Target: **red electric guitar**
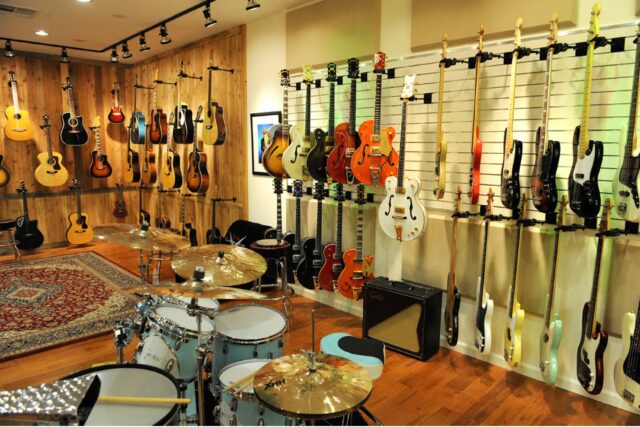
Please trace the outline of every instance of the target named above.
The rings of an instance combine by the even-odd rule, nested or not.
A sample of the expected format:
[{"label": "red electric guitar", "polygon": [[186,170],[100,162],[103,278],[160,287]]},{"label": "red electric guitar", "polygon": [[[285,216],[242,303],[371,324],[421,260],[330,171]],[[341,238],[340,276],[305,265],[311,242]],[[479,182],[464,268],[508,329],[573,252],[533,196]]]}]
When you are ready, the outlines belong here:
[{"label": "red electric guitar", "polygon": [[475,59],[475,89],[473,115],[472,140],[472,151],[471,149],[472,159],[470,173],[470,182],[469,195],[472,204],[477,204],[480,193],[480,171],[482,151],[482,142],[480,138],[480,131],[478,125],[478,112],[479,104],[481,63],[483,54],[483,41],[484,27],[482,24],[480,27],[478,42],[478,52]]},{"label": "red electric guitar", "polygon": [[111,91],[114,97],[114,102],[111,107],[108,115],[108,119],[111,123],[118,124],[123,123],[125,119],[125,115],[121,106],[118,101],[118,94],[120,90],[119,83],[115,82],[113,87]]}]

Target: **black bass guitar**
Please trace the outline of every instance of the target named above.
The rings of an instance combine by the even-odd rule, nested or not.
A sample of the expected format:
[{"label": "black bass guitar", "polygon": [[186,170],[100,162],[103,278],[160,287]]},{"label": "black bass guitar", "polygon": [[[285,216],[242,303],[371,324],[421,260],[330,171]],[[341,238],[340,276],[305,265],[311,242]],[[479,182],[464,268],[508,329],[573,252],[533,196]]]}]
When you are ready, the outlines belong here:
[{"label": "black bass guitar", "polygon": [[23,209],[23,215],[16,219],[17,227],[15,237],[18,242],[17,247],[24,250],[32,250],[41,246],[44,241],[44,237],[38,228],[38,220],[30,220],[28,209],[26,183],[22,180],[19,182],[20,186],[18,190],[22,197]]},{"label": "black bass guitar", "polygon": [[315,193],[314,198],[318,201],[317,206],[317,216],[316,233],[315,237],[308,237],[303,240],[301,250],[301,257],[296,267],[296,276],[300,284],[307,289],[318,289],[317,281],[320,269],[322,266],[322,201],[324,197],[324,184],[321,182],[316,182],[315,187]]},{"label": "black bass guitar", "polygon": [[88,141],[88,134],[84,126],[82,116],[76,115],[75,108],[74,94],[70,76],[66,78],[66,83],[63,87],[63,90],[68,91],[69,107],[69,112],[63,113],[61,118],[62,122],[62,126],[60,134],[60,139],[64,144],[72,146],[78,146],[86,144]]},{"label": "black bass guitar", "polygon": [[460,305],[461,296],[457,287],[455,274],[457,254],[456,248],[458,232],[458,220],[461,215],[460,209],[461,207],[461,199],[462,189],[458,187],[457,192],[455,210],[453,215],[452,238],[450,264],[450,269],[447,281],[447,295],[446,306],[444,316],[445,326],[445,330],[447,341],[450,346],[456,346],[458,339],[458,331],[459,327],[458,316]]},{"label": "black bass guitar", "polygon": [[327,162],[328,154],[333,150],[334,146],[335,106],[335,82],[337,81],[336,72],[336,63],[329,63],[327,66],[327,80],[329,83],[329,115],[327,132],[326,133],[321,129],[316,129],[314,132],[315,145],[312,147],[307,156],[307,167],[309,174],[314,180],[322,182],[328,182],[327,169]]}]

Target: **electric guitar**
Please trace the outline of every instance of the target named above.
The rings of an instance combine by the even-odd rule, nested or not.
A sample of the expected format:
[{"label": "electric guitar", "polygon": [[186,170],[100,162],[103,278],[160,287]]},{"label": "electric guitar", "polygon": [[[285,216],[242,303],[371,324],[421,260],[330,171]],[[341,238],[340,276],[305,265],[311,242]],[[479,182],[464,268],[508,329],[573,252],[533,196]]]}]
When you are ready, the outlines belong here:
[{"label": "electric guitar", "polygon": [[[161,172],[161,182],[164,187],[168,189],[177,189],[182,187],[182,176],[180,155],[176,150],[175,144],[173,148],[172,147],[171,137],[172,133],[168,132],[166,148],[166,153],[162,153],[161,160],[162,169]],[[174,112],[171,112],[169,121],[169,125],[174,125]]]},{"label": "electric guitar", "polygon": [[420,181],[414,178],[404,178],[404,169],[407,111],[408,101],[414,97],[414,83],[416,75],[405,76],[401,98],[402,102],[402,116],[398,176],[388,176],[385,183],[386,191],[386,196],[379,206],[378,211],[378,220],[383,231],[390,237],[399,241],[408,241],[416,239],[424,232],[427,222],[426,212],[419,198],[420,188]]},{"label": "electric guitar", "polygon": [[126,182],[133,183],[140,182],[141,178],[139,155],[137,151],[132,150],[131,145],[131,128],[129,125],[128,129],[127,148],[127,164],[124,172],[123,177]]},{"label": "electric guitar", "polygon": [[268,173],[277,178],[287,178],[288,176],[283,165],[283,155],[289,145],[288,105],[288,88],[290,83],[288,70],[283,69],[280,71],[281,85],[283,88],[283,101],[282,124],[276,124],[270,127],[268,131],[270,143],[263,152],[262,159],[262,163]]},{"label": "electric guitar", "polygon": [[198,149],[197,124],[201,122],[201,118],[203,107],[199,105],[195,119],[194,130],[193,147],[188,159],[189,161],[189,166],[187,172],[187,188],[194,193],[207,193],[209,186],[209,175],[207,169],[207,155]]},{"label": "electric guitar", "polygon": [[516,236],[514,263],[512,283],[509,289],[509,296],[507,310],[507,324],[504,334],[504,357],[506,362],[513,367],[517,366],[521,360],[522,336],[522,329],[525,318],[525,312],[518,301],[517,296],[518,275],[520,263],[521,248],[522,238],[524,234],[524,225],[523,221],[526,217],[528,200],[527,194],[523,193],[521,200],[521,213]]},{"label": "electric guitar", "polygon": [[518,209],[520,194],[520,188],[519,173],[523,149],[522,142],[514,139],[513,128],[515,105],[515,97],[517,74],[517,66],[521,41],[522,18],[518,18],[515,29],[515,38],[513,55],[511,69],[508,116],[508,123],[504,133],[504,154],[502,167],[501,190],[501,199],[503,206],[514,211]]},{"label": "electric guitar", "polygon": [[62,156],[60,153],[52,151],[52,146],[50,130],[51,126],[49,116],[45,115],[43,118],[43,124],[39,127],[44,130],[47,140],[47,152],[39,153],[37,157],[40,163],[34,172],[34,176],[39,183],[44,186],[51,187],[62,185],[68,180],[68,171],[62,163]]},{"label": "electric guitar", "polygon": [[38,228],[38,220],[30,220],[28,209],[26,183],[21,179],[18,191],[22,195],[23,211],[23,215],[17,218],[16,225],[17,223],[15,237],[18,242],[17,247],[24,250],[32,250],[41,246],[44,241],[44,237]]},{"label": "electric guitar", "polygon": [[397,175],[398,154],[392,146],[395,131],[394,127],[388,127],[381,132],[381,124],[382,76],[385,72],[386,55],[382,52],[377,52],[374,57],[374,72],[376,76],[375,107],[374,120],[366,120],[360,124],[358,132],[360,136],[361,143],[354,153],[351,163],[352,170],[356,179],[363,184],[376,186],[383,185],[388,177]]},{"label": "electric guitar", "polygon": [[622,350],[614,368],[614,384],[617,392],[628,404],[637,409],[639,408],[640,390],[640,375],[639,371],[640,365],[640,304],[636,313],[630,312],[625,314],[623,318],[622,329]]},{"label": "electric guitar", "polygon": [[19,99],[17,85],[16,75],[14,71],[9,71],[9,84],[12,93],[13,105],[6,108],[5,115],[7,120],[4,129],[6,137],[14,141],[26,141],[32,139],[34,134],[34,127],[29,118],[29,112],[25,110],[21,110],[19,104]]},{"label": "electric guitar", "polygon": [[471,204],[475,205],[478,201],[480,192],[480,172],[482,152],[482,141],[480,137],[479,120],[479,106],[480,86],[481,64],[484,58],[483,45],[484,26],[481,23],[478,40],[478,51],[475,57],[475,73],[474,96],[472,135],[471,160],[469,188],[468,196],[469,195]]},{"label": "electric guitar", "polygon": [[356,149],[360,144],[360,138],[355,125],[356,117],[357,81],[359,77],[359,60],[351,57],[348,61],[348,76],[351,80],[349,103],[349,121],[338,125],[334,131],[335,146],[327,158],[327,173],[333,180],[342,184],[357,184],[351,168],[351,160]]},{"label": "electric guitar", "polygon": [[114,124],[118,124],[123,123],[125,119],[125,115],[123,109],[118,100],[118,96],[120,89],[119,83],[116,82],[113,87],[111,91],[114,97],[114,102],[112,105],[108,114],[108,121]]},{"label": "electric guitar", "polygon": [[597,319],[598,294],[600,286],[606,279],[607,268],[602,268],[609,262],[611,255],[611,245],[604,235],[610,228],[610,217],[611,205],[609,199],[606,199],[603,208],[597,240],[597,248],[594,271],[594,275],[590,299],[583,307],[582,318],[581,339],[577,351],[577,376],[580,383],[587,392],[594,395],[599,394],[602,389],[604,377],[604,370],[603,357],[608,341],[608,334]]},{"label": "electric guitar", "polygon": [[95,178],[106,178],[112,175],[112,168],[108,161],[106,154],[102,153],[101,149],[100,132],[100,117],[96,117],[95,121],[90,128],[95,135],[96,145],[96,149],[91,152],[90,174]]},{"label": "electric guitar", "polygon": [[10,181],[10,176],[9,172],[5,167],[3,163],[4,158],[1,154],[0,157],[0,188],[6,187]]},{"label": "electric guitar", "polygon": [[310,124],[311,122],[310,116],[311,102],[311,85],[313,81],[312,69],[310,65],[304,65],[303,80],[306,86],[306,97],[305,118],[304,133],[303,135],[299,125],[294,125],[290,130],[290,143],[283,155],[283,165],[289,177],[300,180],[308,180],[309,176],[306,159],[310,150],[311,138]]},{"label": "electric guitar", "polygon": [[296,276],[300,284],[305,288],[318,290],[317,281],[319,271],[322,266],[322,201],[324,198],[324,183],[320,182],[315,182],[315,192],[314,197],[317,201],[317,212],[316,233],[315,237],[307,237],[302,241],[301,252],[301,257],[296,266]]},{"label": "electric guitar", "polygon": [[442,58],[439,64],[439,71],[440,75],[439,82],[438,109],[437,118],[438,122],[437,127],[436,142],[435,165],[435,176],[436,186],[433,191],[434,194],[438,200],[443,198],[445,193],[446,172],[447,143],[444,139],[442,125],[442,118],[444,107],[444,97],[445,71],[447,67],[447,36],[445,33],[442,42]]},{"label": "electric guitar", "polygon": [[115,206],[113,212],[113,216],[120,219],[128,217],[128,213],[124,199],[122,185],[120,184],[116,184],[116,193],[117,193],[116,197]]},{"label": "electric guitar", "polygon": [[318,275],[318,284],[320,289],[333,293],[338,291],[338,281],[340,274],[344,268],[342,244],[343,216],[343,203],[345,199],[343,191],[343,185],[336,182],[334,199],[337,203],[337,215],[336,242],[325,245],[323,252],[324,258],[324,262]]},{"label": "electric guitar", "polygon": [[535,163],[531,180],[531,193],[534,206],[543,213],[549,214],[555,211],[558,199],[556,181],[556,174],[560,157],[560,142],[549,140],[548,129],[548,119],[552,78],[552,68],[554,52],[554,47],[557,42],[557,25],[558,17],[556,12],[550,22],[550,33],[548,40],[545,81],[541,123],[536,132],[536,154]]},{"label": "electric guitar", "polygon": [[295,199],[295,225],[294,242],[292,246],[292,263],[294,274],[301,259],[301,199],[303,195],[303,182],[300,180],[294,180],[293,185],[293,195]]},{"label": "electric guitar", "polygon": [[639,81],[640,77],[640,24],[639,24],[635,41],[636,45],[636,51],[633,87],[631,97],[629,121],[627,129],[620,132],[621,138],[623,138],[619,145],[621,149],[620,157],[621,161],[612,183],[614,201],[618,215],[627,221],[634,222],[640,222],[640,197],[638,193],[639,184],[638,179],[640,168],[640,156],[637,145],[637,132],[636,128],[637,120],[638,92],[640,89]]},{"label": "electric guitar", "polygon": [[175,123],[173,131],[173,138],[176,144],[189,144],[193,142],[194,138],[193,112],[189,108],[187,104],[181,101],[181,79],[183,74],[182,65],[181,63],[177,81],[177,102],[174,113],[175,113]]},{"label": "electric guitar", "polygon": [[314,180],[322,182],[328,182],[327,169],[327,157],[334,146],[335,101],[335,83],[337,80],[335,63],[329,63],[327,66],[327,80],[329,83],[329,112],[327,132],[325,133],[322,129],[318,128],[314,132],[315,145],[310,150],[307,157],[307,167],[309,174]]},{"label": "electric guitar", "polygon": [[[149,225],[151,224],[150,218],[150,214],[148,211],[144,210],[142,200],[142,191],[144,187],[140,186],[138,190],[139,196],[139,208],[138,221],[141,226],[145,223]],[[159,190],[158,198],[160,198],[160,194],[162,191],[161,187]]]},{"label": "electric guitar", "polygon": [[212,205],[212,216],[211,227],[206,233],[206,240],[207,244],[221,244],[225,242],[224,238],[219,230],[216,225],[216,208],[217,202],[223,200],[219,198],[216,190],[216,197],[211,199]]},{"label": "electric guitar", "polygon": [[69,222],[69,226],[66,234],[67,240],[70,244],[79,245],[86,244],[92,241],[94,235],[93,230],[88,221],[88,215],[84,212],[82,212],[81,203],[81,189],[78,179],[73,179],[73,187],[72,187],[76,194],[76,212],[71,213],[68,218]]},{"label": "electric guitar", "polygon": [[213,70],[211,67],[212,64],[210,60],[208,87],[207,113],[204,120],[202,140],[205,145],[220,145],[224,143],[226,139],[226,126],[224,120],[224,111],[222,106],[212,100],[212,74]]},{"label": "electric guitar", "polygon": [[88,134],[84,126],[82,116],[76,115],[75,110],[74,94],[72,85],[71,78],[67,76],[66,83],[63,87],[63,90],[68,91],[69,107],[69,112],[63,113],[61,117],[62,125],[60,133],[60,139],[65,145],[78,146],[86,144],[88,140]]},{"label": "electric guitar", "polygon": [[458,186],[455,204],[455,210],[453,215],[451,252],[450,261],[450,269],[447,280],[447,295],[446,306],[444,316],[446,338],[449,346],[456,346],[458,339],[458,315],[461,297],[456,284],[455,272],[456,268],[457,252],[458,220],[461,215],[461,198],[462,190]]},{"label": "electric guitar", "polygon": [[338,278],[338,290],[340,294],[347,298],[354,299],[360,299],[365,283],[374,278],[373,269],[374,255],[363,257],[363,233],[364,211],[363,207],[366,202],[364,185],[361,184],[357,186],[357,197],[356,204],[358,205],[357,216],[356,241],[356,247],[345,250],[343,255],[344,267]]},{"label": "electric guitar", "polygon": [[185,200],[189,195],[183,193],[181,201],[181,225],[182,223],[180,234],[185,237],[188,237],[192,247],[198,246],[197,235],[197,231],[190,222],[188,224],[186,221],[186,204]]},{"label": "electric guitar", "polygon": [[487,252],[490,229],[490,225],[493,214],[493,202],[494,194],[491,187],[488,192],[487,203],[484,220],[484,235],[481,271],[477,284],[476,301],[476,312],[474,332],[475,337],[474,344],[477,351],[482,354],[489,354],[491,350],[492,340],[492,332],[491,328],[494,305],[494,301],[490,298],[490,294],[486,289],[486,274]]},{"label": "electric guitar", "polygon": [[[165,191],[161,184],[158,189],[157,198],[157,216],[155,222],[157,228],[166,229],[171,229],[171,222],[169,218],[163,214],[163,210],[162,209],[163,205],[162,196]],[[149,217],[150,220],[150,214]]]},{"label": "electric guitar", "polygon": [[[285,255],[287,259],[287,268],[288,280],[295,283],[295,269],[297,265],[293,261],[293,246],[297,245],[299,252],[299,228],[296,228],[298,235],[298,243],[296,243],[296,232],[289,232],[283,233],[282,220],[282,192],[283,194],[282,178],[275,177],[273,181],[274,193],[276,194],[277,214],[277,223],[275,228],[271,228],[266,231],[264,235],[265,239],[275,239],[281,246],[272,247],[273,250],[282,249],[285,251]],[[302,191],[301,186],[298,191],[294,180],[294,195],[296,195],[296,213],[295,220],[297,225],[300,218],[300,204],[299,199],[302,195]]]},{"label": "electric guitar", "polygon": [[167,121],[167,116],[162,109],[157,106],[157,82],[159,81],[158,74],[158,69],[156,69],[153,90],[153,108],[150,113],[151,121],[151,125],[149,129],[149,138],[152,144],[165,144],[167,141],[168,128]]},{"label": "electric guitar", "polygon": [[[558,349],[561,341],[563,329],[563,324],[557,312],[553,312],[554,295],[555,291],[558,262],[558,255],[561,231],[556,232],[548,292],[546,296],[546,308],[544,320],[544,327],[540,337],[540,363],[539,365],[543,378],[547,384],[552,385],[557,381],[558,371]],[[561,200],[559,225],[563,227],[566,207],[568,203],[566,196],[563,196]]]},{"label": "electric guitar", "polygon": [[570,173],[568,186],[570,203],[570,207],[576,215],[587,218],[597,217],[600,207],[600,193],[598,183],[598,177],[603,157],[603,142],[589,140],[589,118],[592,72],[593,58],[596,41],[599,34],[599,16],[601,8],[599,3],[595,3],[592,9],[588,40],[587,61],[585,68],[585,79],[581,125],[575,128],[573,140],[573,163]]}]

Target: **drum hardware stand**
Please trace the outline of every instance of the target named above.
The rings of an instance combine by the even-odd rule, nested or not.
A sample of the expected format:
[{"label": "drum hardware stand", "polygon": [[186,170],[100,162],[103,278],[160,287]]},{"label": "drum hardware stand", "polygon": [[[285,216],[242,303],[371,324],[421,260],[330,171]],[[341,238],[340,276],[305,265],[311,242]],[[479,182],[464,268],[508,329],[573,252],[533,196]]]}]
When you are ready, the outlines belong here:
[{"label": "drum hardware stand", "polygon": [[115,345],[117,353],[117,364],[125,364],[124,353],[124,347],[128,346],[132,341],[133,337],[132,332],[134,324],[131,320],[126,320],[119,323],[114,330]]},{"label": "drum hardware stand", "polygon": [[[188,315],[196,318],[198,346],[196,350],[196,364],[197,370],[196,374],[197,394],[197,405],[198,423],[201,427],[205,425],[204,402],[204,381],[202,369],[206,355],[206,349],[201,344],[201,327],[203,310],[198,306],[198,298],[192,298],[190,303],[187,307],[187,313]],[[205,275],[203,267],[197,265],[192,278],[200,283]]]},{"label": "drum hardware stand", "polygon": [[[252,289],[261,293],[264,288],[280,288],[277,292],[281,294],[275,296],[262,299],[259,301],[281,301],[283,305],[283,309],[287,320],[287,330],[290,326],[290,321],[293,317],[293,306],[290,300],[290,295],[293,294],[293,289],[290,288],[288,282],[288,264],[286,256],[283,255],[277,258],[271,258],[266,261],[274,260],[275,263],[276,271],[276,283],[263,285],[262,282],[262,277],[257,278],[254,282]],[[255,300],[251,303],[257,304],[259,300]]]}]

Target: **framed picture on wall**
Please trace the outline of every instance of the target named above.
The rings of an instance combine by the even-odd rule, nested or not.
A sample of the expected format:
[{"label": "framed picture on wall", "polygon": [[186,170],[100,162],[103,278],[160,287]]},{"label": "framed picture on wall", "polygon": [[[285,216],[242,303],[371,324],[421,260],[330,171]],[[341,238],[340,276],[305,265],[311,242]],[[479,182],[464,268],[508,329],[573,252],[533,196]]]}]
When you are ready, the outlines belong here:
[{"label": "framed picture on wall", "polygon": [[268,131],[270,127],[276,124],[280,124],[282,120],[282,115],[280,111],[273,112],[251,113],[250,117],[251,121],[252,172],[253,175],[260,175],[269,176],[262,164],[262,155],[266,147],[267,141],[264,136]]}]

